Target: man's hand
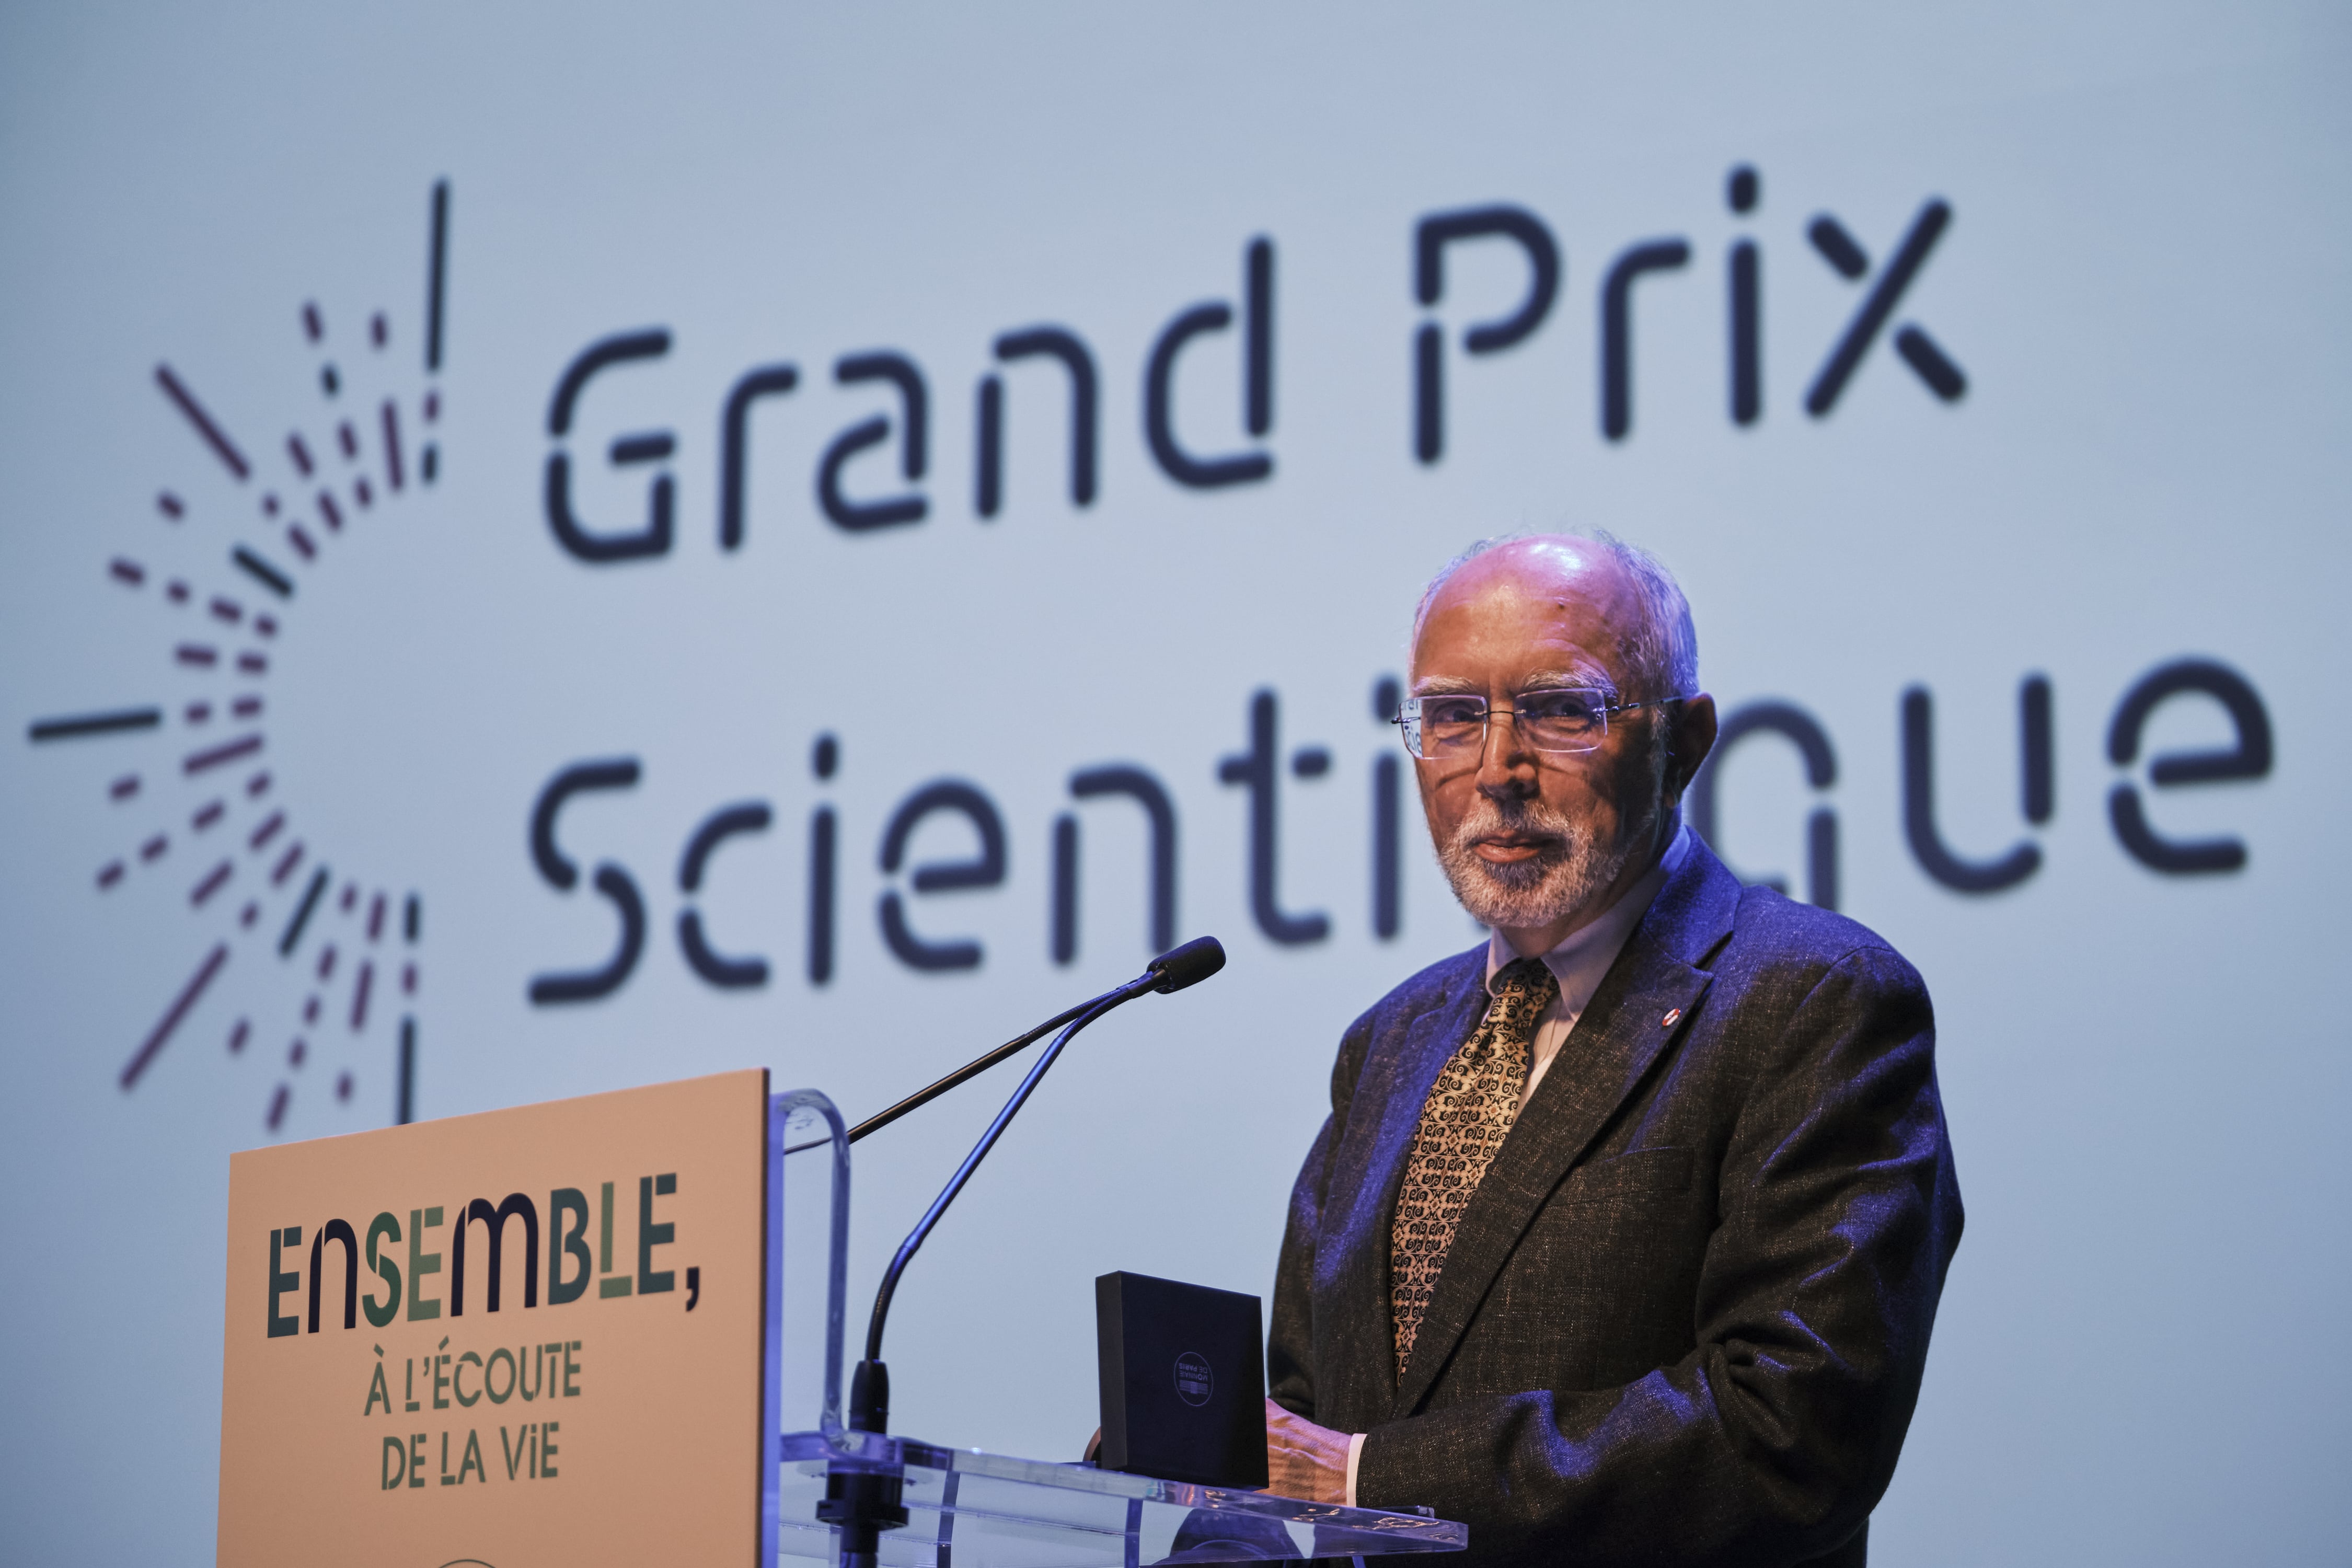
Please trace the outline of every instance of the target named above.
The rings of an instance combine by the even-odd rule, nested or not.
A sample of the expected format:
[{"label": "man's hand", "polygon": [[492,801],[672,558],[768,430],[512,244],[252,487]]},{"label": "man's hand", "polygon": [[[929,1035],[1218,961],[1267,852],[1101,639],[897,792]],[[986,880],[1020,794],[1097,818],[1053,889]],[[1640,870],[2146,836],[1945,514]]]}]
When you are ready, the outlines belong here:
[{"label": "man's hand", "polygon": [[1269,1492],[1276,1495],[1328,1504],[1345,1504],[1350,1435],[1318,1426],[1266,1400]]}]

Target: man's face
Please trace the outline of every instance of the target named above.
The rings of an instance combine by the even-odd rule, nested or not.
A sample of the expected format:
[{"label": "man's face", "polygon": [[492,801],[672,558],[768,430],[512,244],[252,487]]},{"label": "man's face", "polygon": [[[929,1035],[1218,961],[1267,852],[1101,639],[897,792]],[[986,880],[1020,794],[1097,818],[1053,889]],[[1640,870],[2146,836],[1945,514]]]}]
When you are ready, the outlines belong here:
[{"label": "man's face", "polygon": [[[1675,764],[1673,709],[1645,708],[1611,716],[1605,739],[1591,752],[1540,752],[1526,742],[1516,721],[1496,711],[1478,755],[1419,761],[1416,773],[1433,837],[1455,892],[1475,919],[1541,943],[1521,951],[1543,951],[1607,906],[1654,864],[1664,815],[1691,770]],[[1676,695],[1641,689],[1631,675],[1627,634],[1641,623],[1634,585],[1606,550],[1580,540],[1545,539],[1515,542],[1479,557],[1458,570],[1433,601],[1413,647],[1412,695],[1468,693],[1484,697],[1494,710],[1516,708],[1520,692],[1563,686],[1601,687],[1623,702]],[[1706,704],[1705,738],[1692,735],[1699,756],[1712,738],[1712,707]]]}]

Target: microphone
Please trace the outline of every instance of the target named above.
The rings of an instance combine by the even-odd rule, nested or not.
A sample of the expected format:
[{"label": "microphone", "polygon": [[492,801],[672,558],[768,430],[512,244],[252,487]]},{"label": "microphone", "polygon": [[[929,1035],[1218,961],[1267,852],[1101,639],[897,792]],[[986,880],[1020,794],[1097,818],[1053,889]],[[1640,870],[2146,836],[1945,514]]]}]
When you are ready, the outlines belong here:
[{"label": "microphone", "polygon": [[1185,943],[1150,962],[1146,972],[1160,976],[1160,983],[1153,988],[1161,994],[1181,990],[1216,974],[1225,965],[1225,954],[1220,943],[1213,937],[1202,937]]},{"label": "microphone", "polygon": [[[851,1131],[854,1139],[932,1099],[1059,1025],[1063,1030],[1036,1062],[894,1256],[875,1298],[864,1356],[854,1371],[847,1426],[855,1431],[886,1433],[889,1402],[888,1373],[880,1353],[885,1322],[897,1285],[908,1262],[1066,1045],[1081,1029],[1122,1005],[1150,992],[1171,993],[1197,984],[1222,970],[1226,957],[1216,939],[1202,936],[1154,959],[1142,975],[1049,1020],[1031,1033],[976,1060]],[[907,1524],[900,1474],[829,1466],[826,1499],[817,1506],[816,1518],[839,1527],[840,1562],[845,1568],[876,1568],[879,1532]]]},{"label": "microphone", "polygon": [[[845,1139],[853,1144],[1030,1046],[1042,1037],[1074,1021],[1102,999],[1098,997],[1064,1011],[848,1129]],[[1183,989],[1219,972],[1226,962],[1223,948],[1214,938],[1205,937],[1187,942],[1154,960],[1146,969],[1160,980],[1152,989],[1163,994]],[[820,1138],[785,1148],[788,1154],[820,1146],[830,1140]]]},{"label": "microphone", "polygon": [[[850,1426],[877,1433],[887,1430],[887,1374],[880,1355],[883,1332],[891,1299],[907,1265],[1070,1040],[1083,1028],[1116,1008],[1149,992],[1171,993],[1199,983],[1223,969],[1226,954],[1213,937],[1202,937],[1186,943],[1152,961],[1142,975],[1051,1020],[1028,1038],[1067,1019],[1066,1025],[1030,1070],[895,1255],[879,1286],[870,1320],[865,1356],[853,1377]],[[908,1110],[953,1084],[943,1080],[901,1106]],[[964,1077],[1014,1047],[1008,1045],[959,1072]],[[885,1115],[903,1113],[899,1106]]]}]

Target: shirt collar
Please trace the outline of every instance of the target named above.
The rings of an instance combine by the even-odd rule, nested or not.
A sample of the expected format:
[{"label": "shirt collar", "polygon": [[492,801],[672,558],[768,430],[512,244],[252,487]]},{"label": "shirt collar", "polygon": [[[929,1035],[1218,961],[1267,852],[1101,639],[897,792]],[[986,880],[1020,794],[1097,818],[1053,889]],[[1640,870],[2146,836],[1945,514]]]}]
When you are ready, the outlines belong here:
[{"label": "shirt collar", "polygon": [[[1643,878],[1599,915],[1575,930],[1541,957],[1560,986],[1559,1010],[1570,1018],[1580,1015],[1660,889],[1688,858],[1694,840],[1687,824],[1681,825],[1657,864]],[[1496,973],[1518,955],[1498,931],[1490,932],[1486,977],[1490,994]]]}]

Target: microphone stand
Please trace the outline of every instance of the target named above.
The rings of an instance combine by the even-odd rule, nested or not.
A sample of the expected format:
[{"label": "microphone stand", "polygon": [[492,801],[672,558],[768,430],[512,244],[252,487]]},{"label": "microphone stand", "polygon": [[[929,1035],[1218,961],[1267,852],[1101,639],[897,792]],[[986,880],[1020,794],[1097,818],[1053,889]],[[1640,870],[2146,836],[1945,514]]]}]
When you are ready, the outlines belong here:
[{"label": "microphone stand", "polygon": [[[1066,1010],[1010,1041],[988,1052],[873,1116],[849,1128],[845,1137],[853,1143],[874,1132],[1015,1054],[1045,1035],[1065,1026],[1096,1005],[1093,1000]],[[822,1138],[785,1147],[786,1155],[823,1145],[831,1141]]]},{"label": "microphone stand", "polygon": [[[1027,1035],[982,1058],[860,1126],[853,1137],[907,1112],[1029,1043],[1057,1025],[1067,1024],[1034,1064],[895,1255],[877,1292],[864,1356],[855,1370],[846,1425],[855,1431],[887,1433],[889,1400],[888,1373],[881,1356],[884,1325],[897,1285],[909,1261],[1068,1043],[1080,1030],[1114,1009],[1149,992],[1179,990],[1215,973],[1225,962],[1222,948],[1213,938],[1200,938],[1154,960],[1143,975],[1050,1020]],[[908,1516],[901,1502],[903,1473],[834,1468],[828,1477],[827,1496],[816,1508],[817,1519],[839,1526],[841,1568],[875,1568],[879,1532],[906,1525]]]}]

